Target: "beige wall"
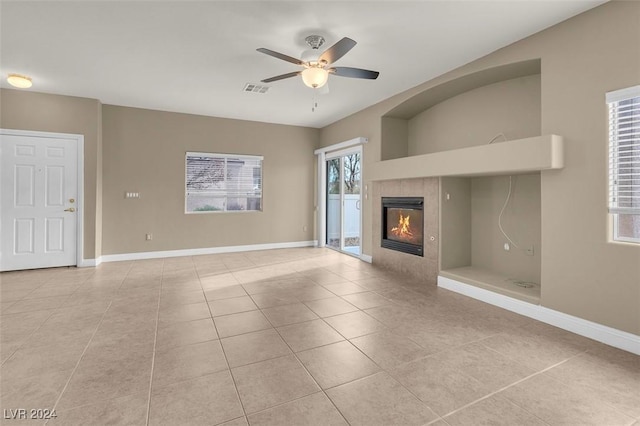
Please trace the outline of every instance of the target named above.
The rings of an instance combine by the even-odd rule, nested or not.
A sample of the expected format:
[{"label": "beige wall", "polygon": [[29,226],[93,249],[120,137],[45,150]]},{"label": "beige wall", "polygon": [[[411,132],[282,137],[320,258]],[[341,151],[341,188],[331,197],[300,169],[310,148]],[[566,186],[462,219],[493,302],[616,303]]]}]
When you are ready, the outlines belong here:
[{"label": "beige wall", "polygon": [[93,259],[100,255],[101,245],[101,211],[100,207],[101,181],[100,173],[101,113],[102,106],[99,101],[92,99],[54,95],[23,91],[2,89],[0,93],[0,106],[2,113],[0,117],[0,128],[10,129],[64,133],[84,135],[84,247],[83,251],[85,259]]},{"label": "beige wall", "polygon": [[386,160],[390,159],[406,157],[408,154],[408,145],[407,143],[409,132],[408,120],[390,117],[381,117],[381,139],[387,142],[381,146],[381,158]]},{"label": "beige wall", "polygon": [[[440,103],[408,120],[408,155],[419,155],[486,144],[501,132],[509,140],[540,136],[540,117],[541,113],[540,102],[540,75],[533,75],[496,83],[463,93]],[[495,143],[503,142],[504,138],[498,138]]]},{"label": "beige wall", "polygon": [[[541,83],[541,134],[561,134],[565,139],[565,169],[541,172],[541,259],[542,305],[563,312],[640,335],[640,247],[609,242],[606,196],[607,132],[605,92],[640,84],[640,2],[613,1],[596,8],[398,95],[342,120],[321,131],[321,147],[360,135],[370,137],[364,152],[363,181],[368,184],[367,165],[380,159],[380,117],[409,98],[430,88],[473,72],[500,65],[538,58],[542,60]],[[371,227],[372,203],[364,203],[363,208],[364,222],[363,251],[367,254],[372,253]]]},{"label": "beige wall", "polygon": [[[512,190],[509,202],[504,210],[501,223],[504,230],[517,247],[511,245],[509,252],[504,250],[504,243],[508,241],[499,230],[498,217],[507,197],[509,186],[509,176],[481,177],[471,178],[471,265],[499,273],[515,279],[540,283],[541,273],[541,216],[540,193],[540,174],[516,175],[512,177]],[[533,247],[533,255],[528,255],[525,249]]]},{"label": "beige wall", "polygon": [[565,135],[565,170],[542,173],[542,302],[546,306],[640,335],[640,247],[609,242],[607,205],[607,113],[604,95],[608,91],[640,84],[640,2],[613,2],[581,16],[565,25],[555,27],[544,33],[541,42],[554,45],[543,56],[542,113],[542,132]]},{"label": "beige wall", "polygon": [[[313,240],[314,149],[318,143],[318,130],[314,129],[155,111],[106,105],[103,108],[103,255],[126,253],[301,241]],[[249,212],[197,214],[185,215],[184,210],[185,182],[185,151],[263,155],[263,212]],[[126,191],[140,192],[140,199],[124,199]],[[153,233],[153,241],[145,241],[145,233]]]},{"label": "beige wall", "polygon": [[[439,259],[441,269],[451,269],[471,265],[472,260],[471,251],[471,239],[472,235],[471,218],[471,178],[443,177],[441,180],[440,250]],[[445,199],[449,193],[449,200]]]},{"label": "beige wall", "polygon": [[103,181],[103,128],[102,124],[103,120],[102,104],[100,104],[100,110],[98,116],[98,128],[97,147],[96,152],[97,156],[96,161],[96,215],[95,219],[96,239],[96,250],[95,257],[99,258],[102,254],[103,216],[103,187],[102,189]]}]

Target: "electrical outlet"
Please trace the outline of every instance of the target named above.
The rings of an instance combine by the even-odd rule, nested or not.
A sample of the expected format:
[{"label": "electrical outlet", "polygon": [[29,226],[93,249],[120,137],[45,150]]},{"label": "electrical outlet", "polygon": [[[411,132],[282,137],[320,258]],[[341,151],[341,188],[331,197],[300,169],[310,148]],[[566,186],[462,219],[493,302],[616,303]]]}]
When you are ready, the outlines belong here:
[{"label": "electrical outlet", "polygon": [[534,256],[534,246],[532,245],[528,247],[527,247],[525,251],[526,255],[530,256]]},{"label": "electrical outlet", "polygon": [[146,233],[146,239],[147,241],[151,241],[153,238],[153,234],[148,233],[147,235]]},{"label": "electrical outlet", "polygon": [[510,244],[508,243],[504,243],[504,247],[503,245],[505,251],[510,251]]},{"label": "electrical outlet", "polygon": [[307,227],[305,224],[302,228],[303,232],[306,232],[307,231]]}]

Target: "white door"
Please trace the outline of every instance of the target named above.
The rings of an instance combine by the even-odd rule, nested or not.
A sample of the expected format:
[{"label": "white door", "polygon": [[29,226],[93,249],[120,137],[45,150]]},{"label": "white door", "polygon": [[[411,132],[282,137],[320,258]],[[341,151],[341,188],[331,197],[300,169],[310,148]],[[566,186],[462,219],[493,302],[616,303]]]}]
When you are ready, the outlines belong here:
[{"label": "white door", "polygon": [[77,166],[78,141],[72,138],[8,134],[0,134],[0,173],[1,179],[0,208],[2,216],[0,222],[1,243],[0,248],[0,270],[4,271],[62,266],[76,265],[78,197]]}]

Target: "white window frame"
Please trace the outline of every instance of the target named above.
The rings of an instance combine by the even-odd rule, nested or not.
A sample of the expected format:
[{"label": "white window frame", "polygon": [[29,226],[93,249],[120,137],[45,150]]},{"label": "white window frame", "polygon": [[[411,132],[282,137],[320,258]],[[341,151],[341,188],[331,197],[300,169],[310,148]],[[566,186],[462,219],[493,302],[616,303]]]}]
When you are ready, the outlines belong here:
[{"label": "white window frame", "polygon": [[[185,154],[184,166],[185,164],[185,176],[184,180],[185,184],[184,203],[184,214],[200,214],[223,213],[248,213],[263,212],[263,177],[264,173],[263,166],[264,157],[262,156],[239,154],[229,154],[217,153],[197,152],[187,151]],[[207,157],[225,160],[225,168],[224,175],[226,181],[227,175],[226,171],[228,159],[237,160],[260,161],[260,183],[259,196],[260,204],[260,210],[227,210],[228,203],[225,203],[225,209],[221,210],[189,211],[187,207],[189,191],[187,187],[188,181],[188,164],[187,162],[189,157]],[[220,195],[221,198],[234,198],[234,195],[227,192],[223,195]]]},{"label": "white window frame", "polygon": [[[618,106],[617,102],[635,98],[640,98],[640,85],[606,93],[606,99],[608,110],[608,137],[609,141],[608,158],[608,186],[609,190],[608,201],[609,212],[612,217],[613,222],[612,237],[613,241],[618,242],[633,243],[640,244],[640,238],[628,237],[619,235],[619,224],[620,214],[640,215],[640,208],[620,206],[618,204],[619,195],[618,192],[618,183],[619,179],[618,170],[618,156],[619,144],[618,139],[619,135],[614,116]],[[640,141],[631,140],[633,145],[640,144]],[[632,191],[637,189],[634,184]]]}]

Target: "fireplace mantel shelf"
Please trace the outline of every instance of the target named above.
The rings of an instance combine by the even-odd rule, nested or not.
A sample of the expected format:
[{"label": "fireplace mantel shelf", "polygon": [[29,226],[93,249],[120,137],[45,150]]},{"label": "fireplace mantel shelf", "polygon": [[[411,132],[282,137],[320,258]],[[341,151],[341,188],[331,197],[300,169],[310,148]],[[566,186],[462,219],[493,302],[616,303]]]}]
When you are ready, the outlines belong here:
[{"label": "fireplace mantel shelf", "polygon": [[564,168],[563,149],[563,137],[556,135],[540,136],[485,145],[388,160],[375,163],[370,167],[369,176],[372,181],[413,178],[448,176],[476,176],[525,173],[544,170],[559,169]]}]

